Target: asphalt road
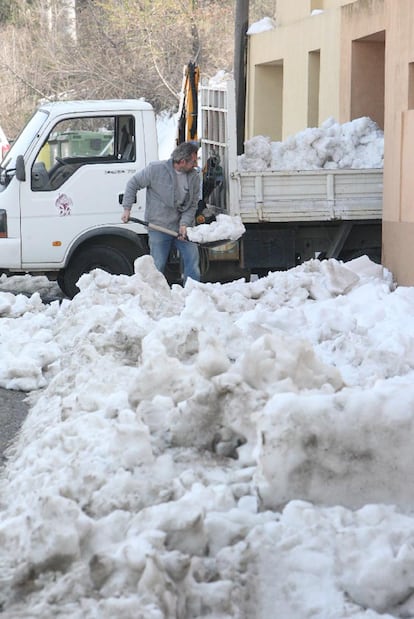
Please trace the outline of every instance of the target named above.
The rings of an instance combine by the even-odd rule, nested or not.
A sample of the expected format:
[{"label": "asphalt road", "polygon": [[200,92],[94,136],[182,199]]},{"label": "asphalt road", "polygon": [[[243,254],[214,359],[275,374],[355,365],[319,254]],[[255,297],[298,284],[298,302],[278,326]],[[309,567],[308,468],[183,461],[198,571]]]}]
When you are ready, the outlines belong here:
[{"label": "asphalt road", "polygon": [[[17,434],[28,412],[28,405],[24,400],[28,394],[22,392],[0,388],[0,467],[6,460],[4,453],[7,447]],[[10,292],[14,294],[25,294],[29,297],[34,291],[38,291],[44,303],[49,303],[55,300],[61,300],[63,296],[57,285],[43,277],[32,278],[27,281],[27,278],[23,278],[16,276],[3,279],[0,282],[0,292]]]},{"label": "asphalt road", "polygon": [[25,401],[27,394],[17,391],[4,389],[0,388],[0,467],[6,460],[4,453],[7,447],[16,435],[20,427],[28,412],[28,405]]}]

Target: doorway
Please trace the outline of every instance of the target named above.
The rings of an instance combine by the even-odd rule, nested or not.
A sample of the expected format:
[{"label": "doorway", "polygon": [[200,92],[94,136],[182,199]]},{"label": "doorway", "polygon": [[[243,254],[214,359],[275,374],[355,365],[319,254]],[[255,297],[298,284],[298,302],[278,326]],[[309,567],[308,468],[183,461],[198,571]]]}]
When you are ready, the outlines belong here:
[{"label": "doorway", "polygon": [[361,117],[367,116],[374,120],[383,131],[384,127],[385,70],[385,31],[381,31],[374,34],[352,41],[352,48],[351,104],[350,116],[351,120]]}]

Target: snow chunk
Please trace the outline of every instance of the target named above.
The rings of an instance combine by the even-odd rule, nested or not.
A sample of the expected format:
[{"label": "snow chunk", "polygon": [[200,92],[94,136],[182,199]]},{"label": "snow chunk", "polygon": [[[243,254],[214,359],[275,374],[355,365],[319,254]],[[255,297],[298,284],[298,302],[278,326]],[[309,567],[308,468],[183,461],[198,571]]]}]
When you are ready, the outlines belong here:
[{"label": "snow chunk", "polygon": [[238,167],[240,171],[289,170],[296,169],[300,170],[313,169],[344,169],[379,168],[383,168],[384,139],[383,132],[373,120],[367,117],[362,117],[340,125],[331,116],[320,127],[308,128],[289,137],[284,141],[271,142],[270,138],[261,135],[253,137],[245,142],[245,152],[238,157]]},{"label": "snow chunk", "polygon": [[247,31],[247,35],[251,35],[260,33],[265,31],[272,30],[276,27],[276,25],[273,19],[269,17],[264,17],[264,18],[253,24],[249,27]]},{"label": "snow chunk", "polygon": [[234,241],[240,238],[245,232],[245,227],[241,220],[241,218],[237,216],[231,216],[223,214],[219,214],[216,219],[210,224],[201,224],[195,227],[191,227],[187,228],[187,234],[190,241],[202,243],[220,240],[232,240]]}]

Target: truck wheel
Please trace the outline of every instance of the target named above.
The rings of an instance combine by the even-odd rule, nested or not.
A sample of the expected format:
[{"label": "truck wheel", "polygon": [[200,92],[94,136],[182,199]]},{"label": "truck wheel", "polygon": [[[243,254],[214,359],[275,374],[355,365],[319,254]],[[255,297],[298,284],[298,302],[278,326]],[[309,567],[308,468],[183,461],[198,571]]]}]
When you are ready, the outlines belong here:
[{"label": "truck wheel", "polygon": [[64,270],[62,270],[58,272],[57,277],[57,283],[62,292],[67,296],[68,296],[65,290],[64,279]]},{"label": "truck wheel", "polygon": [[134,270],[132,261],[120,250],[112,247],[95,245],[82,250],[74,256],[63,272],[62,276],[57,280],[64,294],[72,299],[79,291],[77,283],[82,274],[87,273],[97,268],[101,269],[109,273],[117,275],[121,274],[132,275]]}]

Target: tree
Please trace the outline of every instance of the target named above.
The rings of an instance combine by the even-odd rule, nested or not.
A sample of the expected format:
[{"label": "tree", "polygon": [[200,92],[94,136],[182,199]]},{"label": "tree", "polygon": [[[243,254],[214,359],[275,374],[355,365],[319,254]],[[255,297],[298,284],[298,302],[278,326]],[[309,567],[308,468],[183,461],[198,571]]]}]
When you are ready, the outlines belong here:
[{"label": "tree", "polygon": [[[146,98],[157,111],[175,108],[178,104],[183,68],[189,61],[194,60],[199,64],[203,77],[211,77],[219,70],[231,71],[233,67],[234,25],[234,0],[1,0],[1,10],[8,5],[13,14],[13,20],[0,25],[0,59],[3,72],[0,94],[0,123],[11,138],[21,127],[40,99],[83,98]],[[273,14],[275,0],[250,0],[250,20]]]},{"label": "tree", "polygon": [[14,10],[13,8],[14,4],[13,0],[3,0],[0,4],[0,24],[5,23],[12,21]]}]

